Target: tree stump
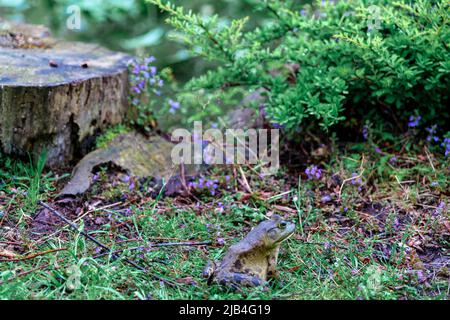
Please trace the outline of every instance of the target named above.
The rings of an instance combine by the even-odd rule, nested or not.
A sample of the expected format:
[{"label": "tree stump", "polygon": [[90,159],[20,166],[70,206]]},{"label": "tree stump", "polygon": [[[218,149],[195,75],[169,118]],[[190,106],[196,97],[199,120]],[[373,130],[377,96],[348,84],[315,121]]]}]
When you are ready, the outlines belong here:
[{"label": "tree stump", "polygon": [[52,38],[50,32],[45,27],[11,23],[0,20],[0,146],[5,154],[25,155],[30,154],[36,156],[47,150],[47,165],[54,166],[64,163],[80,156],[87,151],[86,147],[94,134],[106,126],[120,123],[126,114],[128,102],[128,70],[127,65],[131,57],[125,54],[112,52],[97,45],[74,42],[67,42]]}]

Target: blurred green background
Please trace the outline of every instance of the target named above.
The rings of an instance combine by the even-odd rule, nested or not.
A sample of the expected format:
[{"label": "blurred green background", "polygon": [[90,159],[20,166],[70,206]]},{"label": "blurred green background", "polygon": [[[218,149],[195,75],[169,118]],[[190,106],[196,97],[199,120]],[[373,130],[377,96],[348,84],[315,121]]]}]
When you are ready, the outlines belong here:
[{"label": "blurred green background", "polygon": [[[185,48],[170,37],[173,32],[165,22],[166,15],[152,5],[147,3],[143,0],[0,0],[0,17],[12,20],[45,25],[51,28],[54,34],[59,37],[71,40],[99,43],[113,50],[124,51],[132,54],[146,56],[151,55],[155,56],[159,67],[171,66],[178,81],[183,82],[196,75],[202,74],[209,67],[208,63],[191,56]],[[270,23],[270,18],[253,11],[255,0],[173,0],[172,3],[183,6],[188,9],[205,16],[218,14],[224,23],[232,19],[248,16],[252,16],[247,28]],[[66,9],[72,5],[78,5],[81,10],[81,30],[69,30],[66,26],[66,22],[70,15]]]}]

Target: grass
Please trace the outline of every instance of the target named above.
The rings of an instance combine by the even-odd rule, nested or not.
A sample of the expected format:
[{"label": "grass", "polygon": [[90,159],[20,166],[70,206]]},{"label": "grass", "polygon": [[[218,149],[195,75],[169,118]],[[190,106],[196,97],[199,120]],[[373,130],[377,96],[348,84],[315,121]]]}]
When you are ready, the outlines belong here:
[{"label": "grass", "polygon": [[[88,194],[81,198],[63,202],[53,201],[61,184],[61,176],[44,172],[42,165],[25,164],[3,157],[0,175],[0,286],[0,298],[5,299],[399,299],[449,299],[448,251],[449,247],[448,192],[448,160],[423,149],[395,154],[396,162],[388,161],[394,154],[375,152],[371,146],[353,144],[332,153],[327,161],[318,161],[324,172],[319,180],[307,180],[305,175],[284,170],[278,176],[261,180],[250,170],[246,170],[247,179],[255,193],[247,194],[235,178],[228,184],[223,182],[223,175],[232,173],[219,168],[209,174],[221,181],[217,197],[210,196],[207,191],[197,192],[195,197],[151,198],[144,182],[132,191],[119,175],[100,170],[99,179]],[[275,213],[297,223],[296,234],[283,244],[278,267],[280,278],[270,283],[269,290],[254,288],[236,292],[228,291],[216,285],[208,286],[200,274],[207,260],[221,258],[229,246],[242,238],[258,222]],[[46,200],[86,231],[113,249],[123,252],[121,258],[113,259],[78,232],[73,231],[36,205],[38,200]],[[211,245],[152,247],[153,243],[211,241]],[[125,257],[148,269],[147,273],[138,270],[125,262]]]}]

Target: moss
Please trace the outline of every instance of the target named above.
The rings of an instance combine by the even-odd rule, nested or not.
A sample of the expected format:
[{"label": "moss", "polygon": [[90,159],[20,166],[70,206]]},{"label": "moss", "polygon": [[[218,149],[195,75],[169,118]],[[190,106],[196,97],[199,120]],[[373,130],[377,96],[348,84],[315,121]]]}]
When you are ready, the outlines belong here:
[{"label": "moss", "polygon": [[101,135],[96,139],[96,144],[97,148],[106,148],[111,141],[115,139],[119,135],[128,133],[130,130],[127,126],[120,124],[119,124],[108,129]]}]

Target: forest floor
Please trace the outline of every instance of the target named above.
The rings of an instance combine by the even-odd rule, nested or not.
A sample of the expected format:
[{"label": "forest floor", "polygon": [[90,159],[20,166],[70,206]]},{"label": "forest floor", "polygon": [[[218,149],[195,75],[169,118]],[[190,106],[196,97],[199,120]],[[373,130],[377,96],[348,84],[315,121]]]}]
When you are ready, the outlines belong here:
[{"label": "forest floor", "polygon": [[[40,165],[34,165],[3,157],[0,163],[0,299],[446,299],[450,298],[449,241],[450,230],[449,211],[449,159],[431,152],[425,145],[391,154],[362,143],[336,148],[330,147],[325,160],[320,158],[325,152],[318,152],[312,160],[322,169],[320,177],[307,177],[304,170],[282,167],[277,175],[261,179],[250,167],[243,167],[242,173],[229,167],[215,168],[205,177],[217,185],[213,196],[208,188],[193,190],[193,196],[163,197],[154,193],[146,182],[136,181],[122,173],[100,170],[88,194],[76,199],[55,199],[68,174],[49,172]],[[209,286],[200,276],[206,261],[221,258],[230,245],[240,240],[259,222],[276,213],[296,223],[296,234],[282,244],[278,266],[280,277],[270,283],[269,288],[242,288],[242,292],[227,291],[216,285]],[[77,224],[79,228],[76,232],[39,204],[38,200],[44,201]],[[81,234],[81,229],[122,255],[116,259]],[[146,272],[127,263],[126,259],[133,261]]]}]

